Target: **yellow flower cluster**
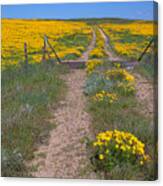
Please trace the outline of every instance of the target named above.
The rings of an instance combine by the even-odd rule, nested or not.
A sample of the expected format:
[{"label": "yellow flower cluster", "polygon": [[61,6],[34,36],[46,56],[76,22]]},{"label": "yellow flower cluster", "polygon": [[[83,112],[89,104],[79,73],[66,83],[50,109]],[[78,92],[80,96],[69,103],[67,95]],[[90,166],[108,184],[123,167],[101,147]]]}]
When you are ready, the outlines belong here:
[{"label": "yellow flower cluster", "polygon": [[95,48],[90,52],[89,56],[90,54],[90,58],[102,58],[104,56],[104,52],[100,49],[99,48]]},{"label": "yellow flower cluster", "polygon": [[105,160],[110,154],[110,156],[113,155],[114,152],[119,154],[120,155],[124,155],[124,154],[129,158],[134,157],[136,161],[138,161],[140,165],[143,165],[148,159],[149,161],[149,156],[145,154],[145,146],[137,137],[132,134],[128,132],[118,131],[119,130],[115,130],[113,131],[108,131],[99,133],[96,137],[96,141],[93,144],[94,147],[99,149],[99,159],[101,160]]},{"label": "yellow flower cluster", "polygon": [[[138,44],[133,42],[131,43],[123,43],[117,42],[114,46],[115,50],[122,55],[128,56],[130,57],[134,57],[138,58],[142,51],[143,47],[138,46]],[[144,43],[144,47],[146,44],[147,43]]]},{"label": "yellow flower cluster", "polygon": [[121,64],[119,63],[114,63],[114,65],[116,68],[120,68],[121,66]]},{"label": "yellow flower cluster", "polygon": [[104,91],[102,91],[98,93],[97,92],[95,96],[93,96],[93,99],[96,101],[104,101],[102,100],[107,99],[109,103],[112,103],[118,99],[116,94],[107,92],[103,90]]},{"label": "yellow flower cluster", "polygon": [[94,71],[96,67],[101,65],[104,63],[100,60],[94,60],[96,59],[92,60],[89,60],[86,64],[86,70],[88,74],[90,74]]},{"label": "yellow flower cluster", "polygon": [[127,70],[119,68],[115,69],[112,69],[105,72],[106,77],[113,79],[116,79],[125,80],[129,82],[133,82],[135,80],[134,76],[130,74]]},{"label": "yellow flower cluster", "polygon": [[70,47],[65,44],[58,41],[61,38],[71,35],[83,35],[87,37],[90,42],[92,36],[92,32],[91,27],[84,22],[70,21],[61,21],[57,20],[53,21],[37,20],[29,20],[7,19],[2,19],[2,65],[8,64],[11,58],[12,60],[11,64],[19,63],[17,62],[22,61],[23,57],[24,46],[24,42],[27,42],[28,48],[28,53],[32,53],[39,52],[38,54],[34,54],[30,56],[30,59],[36,60],[36,62],[40,62],[41,56],[40,54],[42,50],[43,44],[43,37],[46,33],[46,35],[52,38],[51,43],[55,48],[60,58],[64,58],[68,54],[73,54],[77,56],[81,56],[84,49],[85,51],[85,46],[82,44],[78,46],[74,46]]},{"label": "yellow flower cluster", "polygon": [[63,58],[67,55],[71,55],[72,54],[78,57],[79,57],[81,56],[81,52],[76,48],[67,48],[63,51],[61,51],[57,53],[60,58]]}]

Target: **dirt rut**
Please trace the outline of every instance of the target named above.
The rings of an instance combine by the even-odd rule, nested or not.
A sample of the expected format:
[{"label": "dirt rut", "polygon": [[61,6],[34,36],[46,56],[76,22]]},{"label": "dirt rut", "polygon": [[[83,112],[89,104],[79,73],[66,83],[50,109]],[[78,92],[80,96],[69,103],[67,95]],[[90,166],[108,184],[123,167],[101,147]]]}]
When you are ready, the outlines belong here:
[{"label": "dirt rut", "polygon": [[92,40],[86,51],[84,52],[80,59],[81,60],[88,61],[89,55],[90,52],[94,49],[96,42],[96,35],[94,30],[92,28],[92,33],[93,37],[92,35]]},{"label": "dirt rut", "polygon": [[96,178],[96,174],[89,170],[90,162],[87,153],[85,139],[87,137],[92,138],[90,125],[91,123],[91,119],[87,112],[85,112],[86,98],[83,94],[83,87],[86,75],[84,70],[71,70],[71,72],[63,77],[68,87],[67,95],[65,101],[60,102],[60,106],[58,108],[54,113],[55,122],[57,126],[50,134],[49,145],[45,146],[40,146],[37,152],[35,153],[36,155],[35,159],[32,162],[33,165],[38,166],[38,171],[31,173],[35,177],[42,177],[65,178]]}]

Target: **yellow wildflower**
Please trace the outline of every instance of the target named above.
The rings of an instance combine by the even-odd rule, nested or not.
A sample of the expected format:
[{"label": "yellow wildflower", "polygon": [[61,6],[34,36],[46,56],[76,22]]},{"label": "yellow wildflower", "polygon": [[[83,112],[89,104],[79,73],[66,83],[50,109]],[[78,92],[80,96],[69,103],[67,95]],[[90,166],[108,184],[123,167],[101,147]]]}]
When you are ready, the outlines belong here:
[{"label": "yellow wildflower", "polygon": [[100,154],[99,157],[100,160],[103,160],[104,159],[104,155],[102,154]]},{"label": "yellow wildflower", "polygon": [[140,161],[140,165],[143,165],[145,163],[142,161]]}]

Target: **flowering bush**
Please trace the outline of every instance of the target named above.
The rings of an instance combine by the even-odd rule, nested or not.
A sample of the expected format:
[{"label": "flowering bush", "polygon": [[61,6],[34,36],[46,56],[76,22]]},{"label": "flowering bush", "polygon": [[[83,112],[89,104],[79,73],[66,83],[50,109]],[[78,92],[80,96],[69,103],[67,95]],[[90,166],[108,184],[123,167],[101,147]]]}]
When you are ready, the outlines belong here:
[{"label": "flowering bush", "polygon": [[113,86],[114,91],[115,91],[121,95],[133,95],[135,92],[135,80],[134,76],[130,74],[127,70],[119,68],[117,68],[115,69],[108,70],[105,72],[105,76],[107,80],[111,80],[112,81],[114,85]]},{"label": "flowering bush", "polygon": [[119,68],[115,69],[112,69],[105,72],[106,77],[107,77],[114,80],[125,80],[129,82],[131,82],[135,80],[134,76],[130,74],[127,70]]},{"label": "flowering bush", "polygon": [[116,94],[107,92],[103,90],[104,91],[102,91],[98,93],[97,92],[95,96],[93,96],[93,99],[96,101],[104,101],[105,100],[109,102],[107,103],[111,103],[110,104],[117,100],[118,99]]},{"label": "flowering bush", "polygon": [[99,60],[89,60],[86,64],[86,69],[88,74],[91,74],[97,66],[99,66],[103,64],[103,62]]},{"label": "flowering bush", "polygon": [[108,131],[99,133],[96,137],[96,141],[93,142],[92,147],[93,145],[94,159],[94,164],[99,167],[97,168],[101,168],[104,170],[108,171],[115,167],[115,166],[127,163],[134,165],[142,166],[150,159],[148,155],[146,154],[145,153],[145,146],[137,137],[130,133],[116,130],[113,131]]}]

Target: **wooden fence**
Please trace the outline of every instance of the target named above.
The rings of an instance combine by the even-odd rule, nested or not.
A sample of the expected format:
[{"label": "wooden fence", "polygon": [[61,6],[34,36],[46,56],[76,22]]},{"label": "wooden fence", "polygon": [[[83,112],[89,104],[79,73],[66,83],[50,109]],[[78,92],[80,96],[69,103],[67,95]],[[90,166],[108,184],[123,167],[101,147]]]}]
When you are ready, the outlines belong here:
[{"label": "wooden fence", "polygon": [[[58,62],[60,64],[66,65],[70,67],[70,68],[74,68],[74,69],[78,68],[82,68],[86,66],[85,65],[86,61],[80,60],[79,59],[66,61],[61,61],[61,60],[57,54],[56,50],[55,49],[52,45],[49,40],[50,38],[48,36],[44,35],[43,39],[42,56],[41,62],[44,63],[46,63],[47,59],[48,56],[48,60],[50,60],[53,65],[55,61],[54,60],[51,56],[51,53],[53,53],[55,57],[55,58]],[[27,44],[25,41],[24,46],[24,59],[25,67],[28,67],[29,61],[29,59],[28,54],[29,56]],[[49,52],[48,48],[49,50],[50,48],[51,52]],[[33,52],[36,54],[39,52]]]},{"label": "wooden fence", "polygon": [[[85,67],[86,61],[80,60],[62,61],[61,60],[57,54],[56,50],[54,48],[50,42],[49,40],[50,38],[46,35],[44,35],[43,39],[42,56],[42,63],[46,63],[48,57],[49,60],[54,64],[55,60],[51,58],[51,54],[48,50],[48,47],[54,55],[57,60],[60,64],[64,64],[69,66],[71,68],[78,68]],[[119,61],[120,64],[121,62],[121,66],[126,68],[128,67],[132,67],[136,65],[140,64],[140,62],[145,54],[152,44],[153,42],[154,44],[155,40],[153,37],[151,40],[140,56],[137,61]],[[25,66],[27,67],[29,62],[28,53],[28,49],[26,41],[24,44],[24,58]],[[109,61],[112,63],[117,62],[115,61]]]},{"label": "wooden fence", "polygon": [[[42,60],[40,60],[44,63],[46,62],[47,56],[48,58],[48,59],[52,61],[54,64],[54,60],[52,60],[50,53],[48,50],[49,47],[51,51],[52,52],[59,63],[61,63],[61,60],[57,54],[57,53],[54,48],[49,41],[48,37],[45,35],[44,34],[43,40],[42,55]],[[28,53],[28,46],[26,42],[24,44],[24,58],[25,66],[28,66],[29,62]]]}]

